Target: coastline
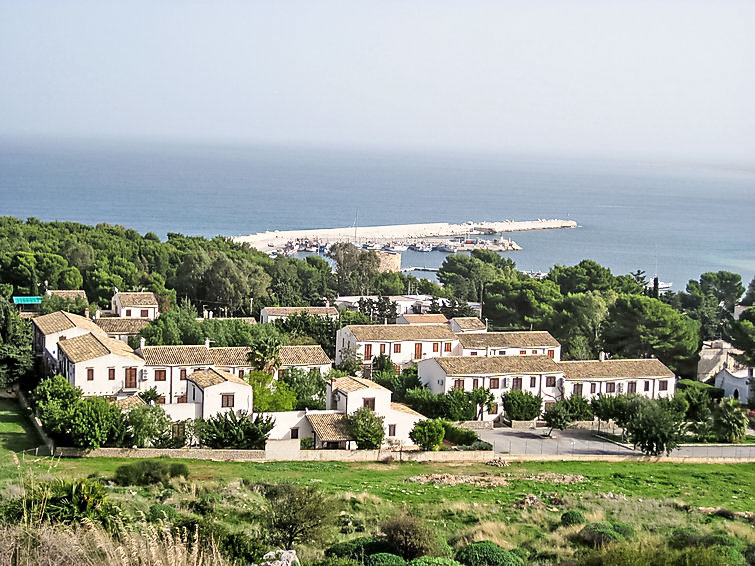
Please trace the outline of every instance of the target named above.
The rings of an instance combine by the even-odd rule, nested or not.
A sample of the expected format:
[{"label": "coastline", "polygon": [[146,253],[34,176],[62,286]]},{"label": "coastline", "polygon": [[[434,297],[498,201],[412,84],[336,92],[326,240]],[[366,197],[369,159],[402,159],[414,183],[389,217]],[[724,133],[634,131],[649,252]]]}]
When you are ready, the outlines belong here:
[{"label": "coastline", "polygon": [[388,243],[394,241],[411,241],[432,238],[439,238],[488,235],[500,233],[538,230],[576,228],[578,223],[572,220],[550,219],[540,219],[532,221],[470,222],[457,224],[447,223],[426,223],[395,225],[333,228],[273,231],[267,231],[249,235],[232,237],[233,242],[247,243],[251,246],[261,250],[284,247],[288,242],[300,240],[316,240],[324,244],[339,242],[365,242]]}]

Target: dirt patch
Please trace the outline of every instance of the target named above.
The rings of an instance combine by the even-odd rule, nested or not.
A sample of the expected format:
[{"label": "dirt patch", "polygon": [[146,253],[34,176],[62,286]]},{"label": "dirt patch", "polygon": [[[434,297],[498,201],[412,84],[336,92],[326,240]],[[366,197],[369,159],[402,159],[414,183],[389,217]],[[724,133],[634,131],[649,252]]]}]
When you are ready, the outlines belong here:
[{"label": "dirt patch", "polygon": [[531,481],[544,482],[556,484],[570,484],[583,483],[589,480],[585,477],[578,474],[565,474],[550,472],[544,472],[533,475],[515,477],[508,474],[506,475],[511,479],[517,479]]},{"label": "dirt patch", "polygon": [[492,476],[485,474],[478,475],[456,474],[429,474],[409,477],[404,481],[423,484],[442,485],[466,485],[478,487],[503,487],[509,485],[508,479],[498,476]]}]

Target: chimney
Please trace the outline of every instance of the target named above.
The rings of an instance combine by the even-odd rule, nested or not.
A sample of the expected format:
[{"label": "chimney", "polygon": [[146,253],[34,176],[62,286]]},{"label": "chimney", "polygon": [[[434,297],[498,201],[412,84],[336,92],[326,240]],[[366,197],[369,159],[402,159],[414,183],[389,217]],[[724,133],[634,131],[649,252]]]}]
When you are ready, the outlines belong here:
[{"label": "chimney", "polygon": [[95,320],[101,318],[102,311],[98,308],[95,312]]},{"label": "chimney", "polygon": [[140,350],[144,348],[146,345],[146,340],[144,337],[140,337],[140,347],[139,345]]},{"label": "chimney", "polygon": [[603,362],[606,361],[606,353],[603,351],[602,350],[599,354],[599,361]]},{"label": "chimney", "polygon": [[205,348],[209,349],[210,347],[210,338],[208,337],[206,337],[204,342]]},{"label": "chimney", "polygon": [[90,311],[88,307],[84,309],[84,316],[85,318],[89,318],[90,316]]}]

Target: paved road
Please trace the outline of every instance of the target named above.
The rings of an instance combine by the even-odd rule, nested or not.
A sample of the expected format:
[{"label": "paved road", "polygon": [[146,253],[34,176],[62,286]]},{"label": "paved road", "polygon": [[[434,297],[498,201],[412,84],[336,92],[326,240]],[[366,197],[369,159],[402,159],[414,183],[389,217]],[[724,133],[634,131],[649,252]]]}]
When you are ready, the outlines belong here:
[{"label": "paved road", "polygon": [[[519,455],[532,455],[536,454],[549,455],[642,455],[639,452],[596,437],[592,431],[580,430],[554,431],[552,439],[547,437],[547,429],[527,430],[514,430],[507,428],[498,428],[491,430],[477,431],[481,439],[492,444],[496,453]],[[671,456],[681,457],[716,458],[755,458],[755,444],[743,444],[741,445],[713,446],[708,445],[698,446],[685,446],[672,452]]]}]

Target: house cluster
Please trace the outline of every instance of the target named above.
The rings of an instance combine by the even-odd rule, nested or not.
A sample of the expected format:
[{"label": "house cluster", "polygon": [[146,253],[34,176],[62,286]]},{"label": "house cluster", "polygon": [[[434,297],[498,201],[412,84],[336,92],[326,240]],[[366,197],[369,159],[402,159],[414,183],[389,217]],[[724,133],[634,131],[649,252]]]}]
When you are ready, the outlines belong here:
[{"label": "house cluster", "polygon": [[700,355],[700,359],[698,363],[697,380],[712,384],[723,391],[725,397],[731,398],[744,404],[755,402],[755,368],[749,367],[738,360],[738,356],[744,353],[723,340],[704,341]]}]

